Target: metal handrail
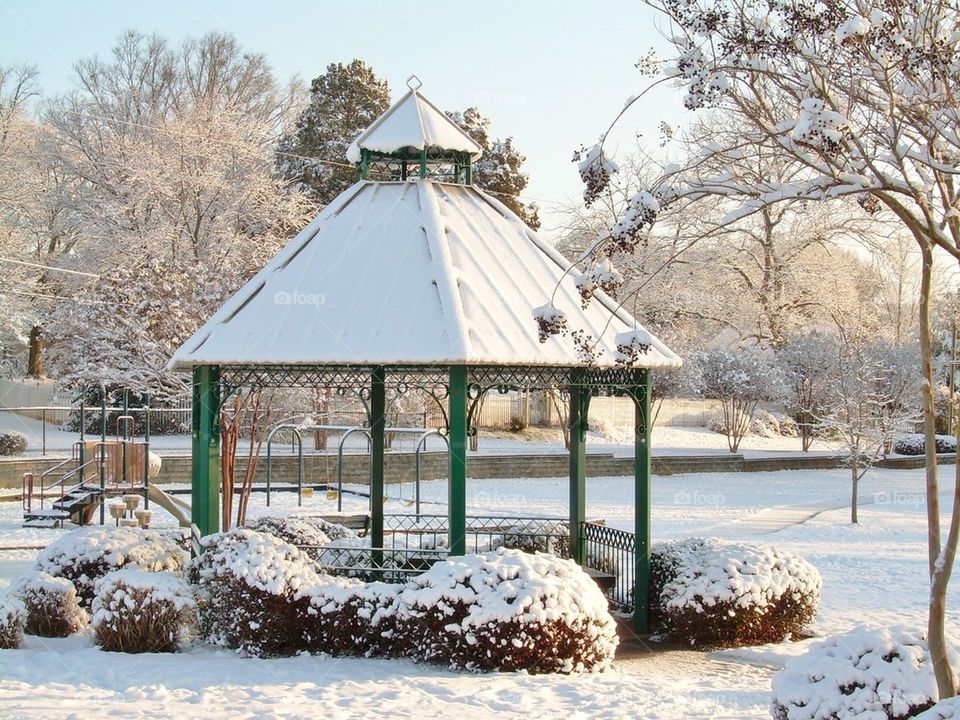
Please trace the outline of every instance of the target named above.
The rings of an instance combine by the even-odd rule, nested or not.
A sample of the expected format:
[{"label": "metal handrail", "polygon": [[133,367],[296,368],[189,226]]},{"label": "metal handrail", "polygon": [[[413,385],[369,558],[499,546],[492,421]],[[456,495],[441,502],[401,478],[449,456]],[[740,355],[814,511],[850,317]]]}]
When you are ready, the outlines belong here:
[{"label": "metal handrail", "polygon": [[[420,491],[421,473],[421,451],[424,449],[426,440],[430,437],[435,435],[441,437],[446,444],[449,452],[449,439],[446,434],[437,429],[428,430],[421,435],[416,446],[415,453],[415,476],[414,480],[415,484],[415,513],[419,521],[421,510],[421,495]],[[402,484],[401,482],[400,492],[402,497]]]},{"label": "metal handrail", "polygon": [[302,505],[303,465],[303,441],[300,430],[306,428],[298,425],[287,423],[282,423],[272,427],[266,438],[267,449],[266,456],[266,506],[270,507],[272,479],[272,443],[274,435],[281,430],[292,430],[297,442],[298,454],[297,473],[298,495],[298,507]]}]

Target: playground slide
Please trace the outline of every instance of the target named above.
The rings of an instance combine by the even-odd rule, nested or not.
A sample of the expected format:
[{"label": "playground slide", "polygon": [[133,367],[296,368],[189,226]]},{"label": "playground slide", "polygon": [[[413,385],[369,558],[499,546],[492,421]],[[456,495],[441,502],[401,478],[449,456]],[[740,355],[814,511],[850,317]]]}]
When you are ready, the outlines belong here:
[{"label": "playground slide", "polygon": [[180,527],[191,528],[191,508],[189,504],[168,494],[155,485],[150,485],[148,489],[148,494],[149,500],[169,512],[178,520]]}]

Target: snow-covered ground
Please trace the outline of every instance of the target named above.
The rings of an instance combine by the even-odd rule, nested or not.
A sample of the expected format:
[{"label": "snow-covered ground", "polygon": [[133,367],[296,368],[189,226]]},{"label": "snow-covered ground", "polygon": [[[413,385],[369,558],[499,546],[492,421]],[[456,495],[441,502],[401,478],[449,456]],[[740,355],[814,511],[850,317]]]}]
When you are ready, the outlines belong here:
[{"label": "snow-covered ground", "polygon": [[[619,661],[612,672],[588,676],[462,675],[400,661],[301,657],[278,660],[253,660],[201,647],[177,656],[126,656],[99,652],[85,636],[63,640],[30,639],[24,651],[0,651],[0,718],[97,717],[112,713],[141,717],[180,717],[190,714],[208,717],[351,717],[376,713],[393,717],[683,718],[767,718],[772,668],[803,649],[803,642],[716,653],[671,650]],[[922,471],[875,470],[867,474],[861,491],[874,502],[861,508],[861,525],[850,526],[846,509],[828,510],[798,525],[759,535],[752,519],[759,511],[776,506],[809,506],[846,497],[849,482],[844,471],[788,471],[772,473],[692,474],[653,478],[653,533],[657,540],[720,531],[729,538],[770,542],[802,554],[823,574],[823,602],[815,630],[828,635],[863,623],[878,626],[901,623],[923,627],[926,608],[925,533]],[[471,481],[468,492],[469,507],[475,512],[562,515],[566,512],[566,483],[564,479]],[[625,529],[632,525],[632,487],[630,478],[595,478],[588,483],[588,515]],[[0,504],[0,535],[3,545],[43,544],[61,532],[19,529],[19,504]],[[297,510],[295,493],[276,493],[270,513],[333,511],[335,503],[317,492]],[[0,551],[0,586],[6,586],[28,566],[36,551]],[[424,483],[423,496],[439,512],[444,512],[445,487],[443,482]],[[960,587],[955,583],[949,602],[952,624],[960,627]],[[392,486],[388,511],[411,512]],[[253,515],[268,514],[261,495],[251,500]],[[351,497],[344,509],[364,509],[366,499]],[[171,525],[173,521],[157,510],[157,524]]]},{"label": "snow-covered ground", "polygon": [[[482,431],[478,450],[479,454],[566,453],[560,431],[556,429],[529,428],[519,433],[500,431]],[[655,455],[684,455],[728,452],[726,436],[702,427],[655,426],[651,443]],[[588,452],[604,452],[620,455],[633,453],[633,430],[629,428],[612,428],[605,434],[590,432],[587,440]],[[43,434],[43,422],[10,412],[0,411],[0,432],[15,430],[24,434],[28,441],[28,456],[41,453]],[[744,439],[739,451],[746,456],[761,456],[773,453],[801,454],[800,439],[788,437],[763,437],[752,435]],[[52,423],[46,423],[46,447],[48,455],[65,455],[79,438],[79,434],[64,431]],[[165,453],[190,453],[190,435],[155,436],[151,437],[151,449]],[[400,452],[414,452],[417,436],[403,435],[395,437],[393,449]],[[366,439],[356,434],[347,439],[345,447],[353,451],[366,451]],[[832,447],[817,441],[810,452],[817,453],[830,452]],[[292,451],[289,443],[277,442],[273,451],[280,454]],[[428,439],[427,450],[443,450],[442,440]],[[312,443],[308,438],[305,442],[305,451],[312,451]],[[329,452],[336,452],[336,441],[331,439]]]}]

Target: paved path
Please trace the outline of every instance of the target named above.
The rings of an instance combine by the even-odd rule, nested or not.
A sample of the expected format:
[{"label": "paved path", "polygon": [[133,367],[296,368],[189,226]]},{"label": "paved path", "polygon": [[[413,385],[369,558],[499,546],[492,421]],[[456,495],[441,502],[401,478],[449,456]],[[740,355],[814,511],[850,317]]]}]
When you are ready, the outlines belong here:
[{"label": "paved path", "polygon": [[[766,508],[746,517],[714,526],[702,531],[701,535],[722,537],[734,535],[739,536],[772,534],[792,526],[801,524],[826,511],[849,508],[850,502],[849,497],[844,499],[831,499],[815,502]],[[871,504],[875,501],[874,495],[864,495],[857,498],[860,506]]]}]

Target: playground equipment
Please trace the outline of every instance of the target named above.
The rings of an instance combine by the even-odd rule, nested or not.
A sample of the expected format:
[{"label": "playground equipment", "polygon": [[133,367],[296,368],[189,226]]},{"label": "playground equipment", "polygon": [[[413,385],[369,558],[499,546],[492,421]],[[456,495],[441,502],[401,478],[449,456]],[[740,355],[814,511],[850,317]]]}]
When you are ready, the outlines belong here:
[{"label": "playground equipment", "polygon": [[[270,507],[272,487],[272,462],[273,458],[272,445],[276,434],[282,431],[290,431],[295,441],[297,456],[297,480],[298,506],[302,506],[303,488],[303,441],[302,432],[314,432],[321,431],[342,433],[337,449],[337,474],[336,495],[338,512],[342,512],[344,453],[345,443],[351,435],[360,434],[366,437],[369,451],[372,440],[369,430],[363,427],[354,426],[300,424],[285,422],[272,426],[266,437],[266,505]],[[420,512],[421,454],[428,438],[435,436],[442,438],[449,448],[449,440],[440,430],[427,428],[387,427],[384,433],[396,435],[418,435],[415,452],[414,497],[408,504],[415,505],[415,512],[419,518]],[[403,501],[403,483],[400,482],[400,496]],[[329,485],[322,488],[329,490]]]},{"label": "playground equipment", "polygon": [[[133,415],[128,415],[125,401],[124,412],[116,419],[115,438],[108,439],[106,433],[106,403],[101,404],[101,432],[99,440],[88,440],[83,421],[85,404],[80,405],[80,439],[72,445],[70,457],[45,471],[37,478],[31,473],[24,473],[22,487],[23,527],[60,528],[66,520],[82,525],[91,523],[99,508],[99,523],[104,525],[106,518],[106,500],[111,497],[136,493],[144,498],[144,510],[149,511],[150,481],[160,470],[157,462],[151,468],[149,412],[145,412],[144,437],[137,440]],[[122,519],[136,521],[131,509],[130,516]]]}]

